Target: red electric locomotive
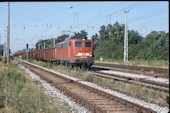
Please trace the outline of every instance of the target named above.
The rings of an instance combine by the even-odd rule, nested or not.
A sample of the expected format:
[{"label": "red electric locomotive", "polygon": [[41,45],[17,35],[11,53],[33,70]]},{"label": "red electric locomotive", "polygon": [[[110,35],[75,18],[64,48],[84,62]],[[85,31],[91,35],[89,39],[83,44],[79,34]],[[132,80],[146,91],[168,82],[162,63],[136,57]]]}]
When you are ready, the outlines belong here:
[{"label": "red electric locomotive", "polygon": [[62,63],[63,64],[68,64],[80,66],[85,65],[85,66],[89,66],[93,65],[94,61],[93,56],[94,58],[94,44],[93,40],[85,39],[69,39],[71,40],[67,40],[56,44],[55,55],[56,55],[55,58],[56,63],[58,64]]}]

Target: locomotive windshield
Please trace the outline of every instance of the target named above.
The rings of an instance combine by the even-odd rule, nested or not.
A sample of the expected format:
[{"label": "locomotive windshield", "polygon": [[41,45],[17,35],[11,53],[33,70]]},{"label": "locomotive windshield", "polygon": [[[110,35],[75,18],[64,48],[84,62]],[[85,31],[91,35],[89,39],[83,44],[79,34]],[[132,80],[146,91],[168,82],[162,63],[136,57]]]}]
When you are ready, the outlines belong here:
[{"label": "locomotive windshield", "polygon": [[75,42],[75,47],[82,47],[82,42]]},{"label": "locomotive windshield", "polygon": [[91,42],[87,42],[86,41],[85,46],[90,48],[91,46]]}]

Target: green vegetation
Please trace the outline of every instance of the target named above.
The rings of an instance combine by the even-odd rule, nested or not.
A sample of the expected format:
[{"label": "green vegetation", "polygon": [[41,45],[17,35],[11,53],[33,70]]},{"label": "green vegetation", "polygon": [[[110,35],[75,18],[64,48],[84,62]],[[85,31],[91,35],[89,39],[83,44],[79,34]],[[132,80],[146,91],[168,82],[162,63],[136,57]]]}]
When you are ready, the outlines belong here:
[{"label": "green vegetation", "polygon": [[[145,37],[144,37],[138,33],[139,32],[133,30],[129,30],[128,33],[128,37],[129,55],[129,60],[163,60],[168,61],[169,59],[169,33],[165,33],[164,31],[153,31],[150,33]],[[92,36],[93,41],[94,39],[95,45],[95,58],[98,59],[101,57],[102,57],[105,59],[121,60],[123,59],[123,55],[124,37],[124,24],[120,24],[117,22],[113,25],[109,24],[108,26],[101,26],[99,31],[99,35],[96,34]]]},{"label": "green vegetation", "polygon": [[168,95],[166,98],[167,99],[165,99],[169,106],[169,99],[170,99]]},{"label": "green vegetation", "polygon": [[0,44],[0,56],[3,56],[3,46],[4,45]]},{"label": "green vegetation", "polygon": [[[157,59],[153,60],[145,60],[137,59],[135,60],[130,60],[128,63],[129,65],[138,66],[154,67],[157,68],[169,68],[169,61],[161,60],[155,60]],[[105,59],[107,60],[102,61],[104,63],[108,63],[109,64],[114,62],[116,64],[121,64],[125,63],[121,60]],[[101,61],[98,60],[97,60],[94,62],[98,63],[96,62],[101,63]]]},{"label": "green vegetation", "polygon": [[18,69],[16,64],[10,64],[9,66],[5,65],[0,65],[1,66],[0,71],[0,112],[7,113],[30,113],[38,113],[42,112],[51,113],[57,113],[58,111],[58,110],[54,104],[54,102],[51,102],[52,98],[51,98],[42,91],[42,89],[29,79],[24,76],[23,71],[22,71]]},{"label": "green vegetation", "polygon": [[49,68],[49,69],[53,67],[52,63],[48,62],[44,63],[43,62],[43,67]]},{"label": "green vegetation", "polygon": [[27,59],[28,62],[33,62],[33,59]]},{"label": "green vegetation", "polygon": [[86,71],[88,72],[83,72],[82,76],[84,80],[91,82],[94,82],[95,78],[93,74],[93,73]]}]

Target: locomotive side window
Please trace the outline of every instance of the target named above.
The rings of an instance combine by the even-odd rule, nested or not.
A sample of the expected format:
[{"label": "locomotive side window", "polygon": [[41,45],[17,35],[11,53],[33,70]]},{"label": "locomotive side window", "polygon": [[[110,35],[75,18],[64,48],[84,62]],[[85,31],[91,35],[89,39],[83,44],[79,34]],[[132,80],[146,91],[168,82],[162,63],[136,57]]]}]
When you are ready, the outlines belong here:
[{"label": "locomotive side window", "polygon": [[75,47],[82,47],[82,42],[75,42]]},{"label": "locomotive side window", "polygon": [[87,42],[86,41],[85,46],[90,48],[91,46],[91,42]]}]

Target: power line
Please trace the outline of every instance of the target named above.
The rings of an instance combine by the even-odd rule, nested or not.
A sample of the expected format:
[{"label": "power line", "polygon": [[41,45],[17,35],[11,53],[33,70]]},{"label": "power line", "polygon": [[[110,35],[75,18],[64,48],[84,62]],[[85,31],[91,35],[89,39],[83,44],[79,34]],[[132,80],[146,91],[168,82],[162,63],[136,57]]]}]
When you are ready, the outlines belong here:
[{"label": "power line", "polygon": [[[122,13],[123,10],[129,8],[129,9],[142,3],[143,2],[138,3],[140,2],[136,3],[130,5],[126,7],[111,13],[108,15],[113,15],[117,14]],[[97,19],[98,16],[96,16],[96,19],[95,19],[88,23],[81,25],[78,26],[80,27],[87,26],[92,23],[96,22],[107,17],[107,15],[103,15],[105,16],[101,16],[98,18]],[[116,8],[115,6],[114,8]],[[118,5],[118,7],[119,7],[119,6]],[[120,16],[120,15],[119,14],[119,16]]]},{"label": "power line", "polygon": [[[83,4],[79,5],[80,3],[76,5],[73,6],[68,8],[71,9],[81,5],[80,6],[83,5]],[[72,15],[71,13],[70,15],[66,15],[65,19],[67,19],[67,17],[70,17],[70,15]],[[43,30],[41,34],[45,32],[50,29],[44,30],[44,31]],[[53,26],[58,23],[61,23],[61,22],[56,22],[56,23],[53,23]],[[77,23],[78,23],[78,14],[77,14]],[[74,22],[74,24],[76,23]],[[75,16],[75,14],[74,15]],[[74,18],[75,19],[75,17]],[[85,3],[84,4],[85,4]],[[63,21],[63,20],[62,20]],[[75,21],[75,20],[74,21]],[[75,26],[75,25],[74,25]]]},{"label": "power line", "polygon": [[[142,19],[140,16],[140,19],[134,20],[137,21],[143,19],[146,17],[146,15],[141,17],[143,17]],[[149,17],[151,17],[151,16],[150,14],[148,17],[147,15],[147,19]],[[98,22],[96,20],[93,22]],[[119,15],[115,17],[121,16]],[[154,16],[155,16],[155,14],[153,15],[152,16]],[[154,12],[150,13],[152,14]],[[90,24],[89,22],[88,26]],[[156,11],[157,12],[160,10]],[[161,11],[160,13],[162,13]],[[130,21],[132,21],[131,19]],[[156,14],[156,15],[157,15],[158,14]],[[135,17],[135,19],[136,19],[136,18]],[[130,22],[129,21],[129,23],[130,23]],[[138,17],[138,18],[139,18],[139,17]]]},{"label": "power line", "polygon": [[[30,19],[36,18],[36,17],[40,15],[45,14],[45,12],[49,11],[49,9],[57,8],[55,7],[59,4],[57,2],[57,5],[52,6],[36,14],[28,19],[30,22],[31,20]],[[22,22],[17,23],[19,24],[13,24],[13,26],[20,24]],[[25,20],[24,19],[24,21],[25,21]]]},{"label": "power line", "polygon": [[129,19],[129,23],[130,23],[141,20],[147,18],[155,16],[159,14],[162,14],[168,11],[169,10],[160,9],[162,10],[158,10],[147,14],[136,18],[134,18],[130,20]]},{"label": "power line", "polygon": [[[42,20],[51,16],[54,16],[55,13],[55,16],[61,13],[62,13],[67,10],[71,8],[70,6],[69,8],[66,8],[59,11],[56,11],[48,15],[34,19],[30,21],[27,21],[26,24],[29,24],[31,21],[32,23],[37,21]],[[81,3],[79,3],[77,4],[71,7],[73,7],[81,6],[82,5],[78,5]],[[56,13],[57,13],[57,14],[56,15]]]},{"label": "power line", "polygon": [[[140,8],[144,6],[150,5],[153,3],[145,4],[141,5],[141,1],[140,3],[136,3],[128,6],[122,9],[114,12],[106,15],[102,17],[101,17],[97,18],[99,19],[94,20],[89,23],[83,25],[81,26],[85,26],[88,25],[92,23],[101,21],[102,18],[105,19],[103,18],[107,18],[107,15],[114,15],[116,18],[122,15],[122,13],[123,9],[133,9],[133,8],[137,9],[134,7]],[[139,6],[140,5],[142,6]],[[137,6],[138,6],[139,7],[137,7]],[[115,16],[115,14],[116,14],[116,15]]]},{"label": "power line", "polygon": [[[122,13],[122,12],[124,9],[128,9],[129,7],[129,9],[140,4],[141,4],[141,2],[139,3],[135,3],[130,5],[126,7],[116,11],[109,14],[106,14],[109,15],[113,15],[117,14]],[[99,18],[95,19],[88,23],[81,26],[78,27],[80,27],[91,24],[92,23],[97,21],[98,20],[103,19],[101,18],[106,18],[106,16],[105,14],[104,16],[100,16]]]},{"label": "power line", "polygon": [[[147,24],[147,27],[152,27],[165,25],[167,24],[168,26],[168,23],[166,22],[162,23],[159,23],[155,25]],[[141,26],[139,25],[136,25],[132,26],[129,27],[138,28]],[[144,24],[146,23],[143,23],[140,25]]]}]

